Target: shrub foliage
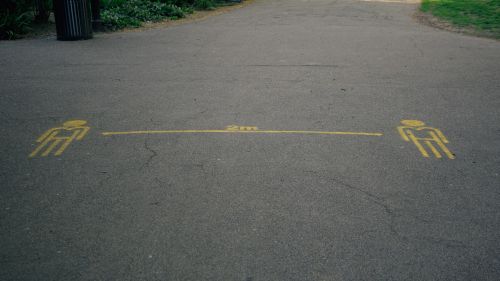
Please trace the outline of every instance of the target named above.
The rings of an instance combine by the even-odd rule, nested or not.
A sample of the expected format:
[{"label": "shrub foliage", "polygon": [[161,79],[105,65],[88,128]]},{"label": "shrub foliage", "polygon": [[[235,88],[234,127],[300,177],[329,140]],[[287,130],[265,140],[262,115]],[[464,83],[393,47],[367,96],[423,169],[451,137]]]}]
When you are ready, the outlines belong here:
[{"label": "shrub foliage", "polygon": [[135,27],[140,26],[142,22],[151,21],[159,21],[168,18],[183,18],[188,10],[174,4],[147,0],[129,0],[125,1],[121,0],[108,0],[103,2],[103,7],[101,15],[103,24],[110,29],[114,29],[123,28],[129,26]]},{"label": "shrub foliage", "polygon": [[[211,9],[226,2],[231,2],[231,0],[100,0],[101,4],[101,15],[104,26],[109,29],[118,29],[126,27],[135,27],[140,26],[143,22],[154,21],[159,21],[167,18],[176,19],[184,17],[195,9]],[[34,21],[39,22],[47,21],[48,15],[52,9],[52,4],[51,0],[0,0],[0,40],[5,39],[14,39],[27,32]]]},{"label": "shrub foliage", "polygon": [[153,21],[159,21],[166,18],[175,19],[184,17],[195,9],[202,10],[207,10],[212,9],[226,2],[233,2],[230,0],[101,0],[102,19],[104,26],[110,29],[118,29],[126,27],[135,27],[140,26],[142,22]]}]

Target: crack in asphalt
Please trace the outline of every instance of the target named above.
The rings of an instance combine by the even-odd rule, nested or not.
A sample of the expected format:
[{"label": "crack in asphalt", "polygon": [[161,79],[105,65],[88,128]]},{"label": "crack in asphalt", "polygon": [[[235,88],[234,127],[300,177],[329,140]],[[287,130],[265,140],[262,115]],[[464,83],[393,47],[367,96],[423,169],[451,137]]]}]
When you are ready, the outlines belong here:
[{"label": "crack in asphalt", "polygon": [[400,238],[402,241],[407,242],[411,239],[416,239],[427,242],[433,244],[444,246],[446,248],[459,248],[464,249],[470,247],[465,242],[453,239],[446,239],[437,237],[427,236],[422,236],[410,237],[399,232],[396,228],[397,223],[396,219],[400,217],[407,216],[424,223],[430,223],[431,221],[422,219],[412,215],[406,214],[401,214],[397,213],[395,209],[388,204],[381,201],[386,200],[381,197],[375,195],[363,189],[350,184],[336,178],[330,178],[330,180],[340,185],[348,188],[364,195],[371,202],[376,205],[381,207],[386,215],[388,216],[389,220],[388,226],[391,233],[396,236]]},{"label": "crack in asphalt", "polygon": [[400,214],[396,214],[392,208],[387,204],[381,201],[384,199],[371,193],[367,191],[345,182],[336,178],[330,178],[330,180],[340,185],[348,188],[364,195],[371,202],[381,207],[386,215],[389,217],[389,229],[393,234],[402,238],[407,239],[404,235],[402,235],[396,230],[395,226],[396,222],[395,221],[396,217],[400,217]]},{"label": "crack in asphalt", "polygon": [[158,155],[157,151],[151,148],[148,143],[148,137],[146,137],[144,141],[144,148],[151,153],[151,154],[146,161],[141,167],[141,169],[148,168],[149,168],[151,163],[156,156]]}]

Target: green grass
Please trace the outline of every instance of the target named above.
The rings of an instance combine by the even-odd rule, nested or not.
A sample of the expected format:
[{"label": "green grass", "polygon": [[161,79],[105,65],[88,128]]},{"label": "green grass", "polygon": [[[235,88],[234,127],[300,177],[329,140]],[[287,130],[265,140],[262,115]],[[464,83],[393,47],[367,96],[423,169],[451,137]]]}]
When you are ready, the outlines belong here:
[{"label": "green grass", "polygon": [[473,28],[480,31],[486,31],[492,33],[496,37],[500,37],[500,0],[423,0],[421,8],[422,12],[430,12],[435,16],[450,22],[459,27]]}]

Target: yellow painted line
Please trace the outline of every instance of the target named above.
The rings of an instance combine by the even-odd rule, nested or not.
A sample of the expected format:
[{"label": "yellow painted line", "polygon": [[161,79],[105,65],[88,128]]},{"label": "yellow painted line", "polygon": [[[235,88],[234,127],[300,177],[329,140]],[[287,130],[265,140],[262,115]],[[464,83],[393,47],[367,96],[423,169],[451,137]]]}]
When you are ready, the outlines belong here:
[{"label": "yellow painted line", "polygon": [[135,135],[158,134],[193,134],[216,133],[235,134],[239,133],[248,134],[306,134],[329,135],[346,135],[369,136],[382,136],[382,133],[362,132],[353,132],[331,131],[311,131],[289,130],[250,130],[246,131],[242,130],[145,130],[141,131],[133,131],[111,132],[104,132],[101,134],[105,136],[122,135]]}]

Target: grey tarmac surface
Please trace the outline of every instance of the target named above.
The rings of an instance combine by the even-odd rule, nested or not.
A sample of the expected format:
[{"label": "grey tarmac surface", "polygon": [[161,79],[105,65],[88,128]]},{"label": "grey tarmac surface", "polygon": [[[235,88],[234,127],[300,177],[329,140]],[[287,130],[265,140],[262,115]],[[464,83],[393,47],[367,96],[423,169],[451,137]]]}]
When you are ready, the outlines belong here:
[{"label": "grey tarmac surface", "polygon": [[[500,42],[460,35],[421,25],[412,18],[418,4],[407,1],[257,0],[246,7],[198,22],[167,28],[96,35],[92,41],[58,42],[54,38],[0,42],[0,109],[1,113],[0,280],[377,280],[500,280]],[[427,147],[431,157],[425,159],[413,143],[404,141],[397,130],[401,120],[416,119],[441,130],[450,142],[445,145],[457,157],[437,159]],[[87,120],[90,131],[82,140],[72,142],[61,156],[29,157],[42,133],[72,119]],[[255,126],[262,130],[297,130],[375,132],[383,136],[232,133],[129,135],[103,136],[108,131],[218,129],[231,125]]]}]

